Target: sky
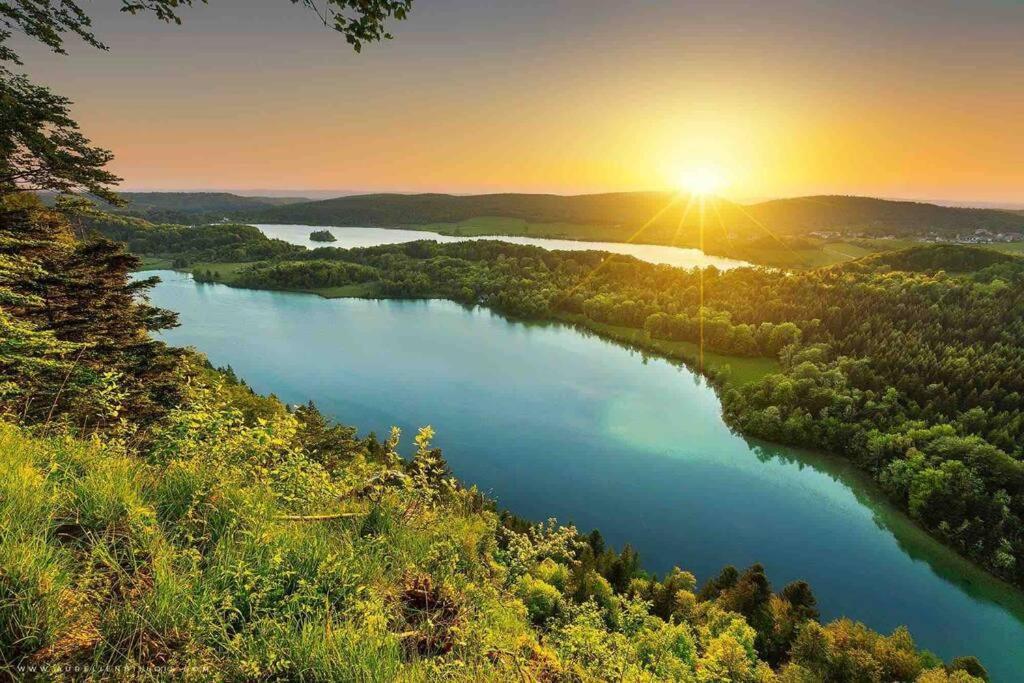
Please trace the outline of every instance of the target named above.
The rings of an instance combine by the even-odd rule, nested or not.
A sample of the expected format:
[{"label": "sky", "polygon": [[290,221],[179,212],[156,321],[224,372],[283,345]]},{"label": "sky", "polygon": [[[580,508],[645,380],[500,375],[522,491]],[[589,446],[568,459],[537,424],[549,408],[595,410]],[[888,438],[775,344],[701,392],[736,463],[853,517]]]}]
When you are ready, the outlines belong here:
[{"label": "sky", "polygon": [[117,0],[84,3],[109,53],[69,40],[69,56],[50,55],[41,47],[19,44],[29,75],[75,101],[73,112],[88,137],[117,154],[112,169],[124,178],[125,190],[403,191],[572,193],[670,189],[701,172],[720,178],[722,195],[738,200],[816,194],[849,194],[980,203],[1024,204],[1024,3],[1020,0],[862,0],[692,1],[676,0],[415,0],[410,18],[391,27],[396,39],[354,53],[340,36],[323,28],[312,14],[286,0],[218,0],[183,11],[181,27],[117,13]]}]

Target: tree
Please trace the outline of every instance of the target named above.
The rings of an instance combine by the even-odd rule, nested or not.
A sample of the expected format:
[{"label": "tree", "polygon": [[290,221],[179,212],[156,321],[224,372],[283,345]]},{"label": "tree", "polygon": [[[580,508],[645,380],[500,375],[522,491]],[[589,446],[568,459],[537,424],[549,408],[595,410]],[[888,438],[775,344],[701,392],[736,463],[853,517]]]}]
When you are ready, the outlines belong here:
[{"label": "tree", "polygon": [[[46,0],[2,0],[0,7],[0,60],[21,63],[18,55],[5,43],[15,29],[60,54],[66,54],[64,47],[65,34],[75,35],[91,46],[101,49],[108,49],[94,34],[90,17],[75,0],[61,0],[57,3]],[[387,21],[405,19],[411,9],[413,0],[287,0],[293,4],[299,4],[314,12],[323,25],[342,34],[356,52],[360,52],[363,44],[392,38],[385,28]],[[132,14],[151,13],[164,22],[181,24],[180,9],[196,4],[196,0],[122,0],[121,11]],[[207,0],[197,0],[203,4],[207,4]]]},{"label": "tree", "polygon": [[297,436],[311,459],[325,466],[328,471],[333,472],[338,470],[356,453],[360,450],[355,428],[330,423],[311,400],[308,404],[300,406],[294,411],[298,428]]},{"label": "tree", "polygon": [[112,188],[121,179],[103,168],[113,159],[110,152],[91,145],[69,113],[70,101],[30,82],[26,77],[14,74],[0,66],[0,193],[24,191],[88,192],[113,203],[119,202]]},{"label": "tree", "polygon": [[36,198],[22,194],[0,198],[0,301],[6,321],[0,330],[0,344],[6,349],[9,375],[27,402],[18,415],[30,421],[48,420],[57,412],[74,412],[82,424],[97,426],[120,417],[123,410],[131,413],[134,422],[143,422],[160,414],[176,401],[178,386],[173,374],[174,357],[161,342],[151,339],[148,333],[176,325],[176,314],[151,306],[143,300],[146,290],[155,284],[155,279],[133,280],[131,273],[140,263],[121,246],[106,239],[77,240],[64,214],[42,206]]}]

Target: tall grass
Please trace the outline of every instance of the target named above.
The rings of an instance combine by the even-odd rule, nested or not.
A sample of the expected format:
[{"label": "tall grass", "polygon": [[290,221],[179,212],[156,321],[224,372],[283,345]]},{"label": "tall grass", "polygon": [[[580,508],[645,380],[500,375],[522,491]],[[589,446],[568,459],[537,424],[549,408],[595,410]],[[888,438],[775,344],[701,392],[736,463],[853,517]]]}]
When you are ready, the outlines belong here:
[{"label": "tall grass", "polygon": [[[792,651],[807,654],[774,673],[755,651],[755,631],[742,616],[692,594],[693,584],[635,578],[627,593],[614,593],[606,580],[578,560],[583,545],[574,529],[547,524],[523,534],[503,530],[475,493],[451,485],[436,459],[420,470],[401,464],[390,438],[381,449],[349,439],[329,467],[306,454],[296,417],[273,400],[202,386],[152,433],[148,450],[127,454],[119,444],[35,434],[0,420],[0,680],[33,670],[46,679],[67,678],[56,667],[69,667],[83,676],[129,680],[434,681],[562,680],[799,681],[845,680],[834,671],[892,671],[869,680],[976,681],[962,670],[947,672],[936,659],[918,651],[904,632],[886,638],[854,623],[786,622],[785,604],[776,596],[780,623],[807,630]],[[652,612],[653,600],[672,611],[665,620]],[[424,430],[418,452],[434,458]]]}]

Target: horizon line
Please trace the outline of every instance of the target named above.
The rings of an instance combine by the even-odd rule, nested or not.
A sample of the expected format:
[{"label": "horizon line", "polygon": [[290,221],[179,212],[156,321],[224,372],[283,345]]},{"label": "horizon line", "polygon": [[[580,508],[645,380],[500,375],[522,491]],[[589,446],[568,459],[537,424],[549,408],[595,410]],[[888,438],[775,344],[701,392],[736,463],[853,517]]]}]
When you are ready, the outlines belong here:
[{"label": "horizon line", "polygon": [[[542,195],[569,197],[608,194],[632,194],[670,192],[677,191],[670,189],[627,190],[614,190],[575,192],[553,192],[501,190],[463,192],[435,190],[351,189],[234,188],[130,188],[118,189],[119,193],[153,193],[172,194],[177,193],[208,194],[223,193],[246,197],[288,197],[322,201],[345,197],[384,194],[413,196],[427,194],[437,194],[464,197],[501,194]],[[909,197],[833,192],[819,192],[813,194],[766,196],[731,198],[723,194],[719,197],[737,203],[758,203],[781,200],[826,196],[856,197],[898,202],[926,203],[953,208],[969,208],[1015,210],[1024,209],[1024,200],[960,199],[937,197]]]}]

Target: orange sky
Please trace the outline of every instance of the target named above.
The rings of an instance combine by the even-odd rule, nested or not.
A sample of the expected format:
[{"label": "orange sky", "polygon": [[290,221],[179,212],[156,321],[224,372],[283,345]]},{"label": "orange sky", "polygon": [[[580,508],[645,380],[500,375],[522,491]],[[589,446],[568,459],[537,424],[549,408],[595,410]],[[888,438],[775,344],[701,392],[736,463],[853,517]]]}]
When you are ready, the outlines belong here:
[{"label": "orange sky", "polygon": [[729,182],[724,194],[737,199],[821,193],[867,194],[893,197],[1024,203],[1024,4],[1015,0],[887,2],[615,2],[600,0],[416,0],[411,18],[395,28],[396,40],[355,54],[301,10],[281,0],[212,0],[211,6],[186,10],[181,28],[97,10],[95,28],[112,49],[106,54],[72,43],[69,58],[23,48],[29,73],[72,99],[87,136],[114,151],[126,189],[254,189],[577,192],[666,188],[693,166],[716,166]]}]

